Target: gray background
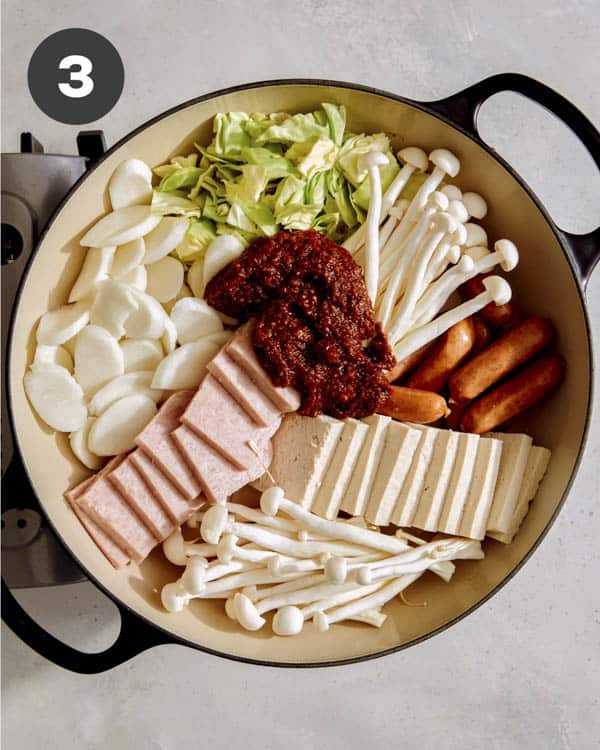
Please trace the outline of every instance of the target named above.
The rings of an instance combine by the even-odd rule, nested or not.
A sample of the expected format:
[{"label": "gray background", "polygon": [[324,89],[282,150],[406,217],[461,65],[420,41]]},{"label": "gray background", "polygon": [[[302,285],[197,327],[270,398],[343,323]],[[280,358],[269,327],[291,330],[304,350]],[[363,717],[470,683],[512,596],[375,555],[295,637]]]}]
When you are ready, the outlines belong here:
[{"label": "gray background", "polygon": [[[352,667],[312,671],[285,671],[239,665],[175,646],[154,649],[108,674],[88,678],[64,672],[39,658],[3,627],[3,739],[6,750],[37,748],[171,748],[204,746],[218,748],[339,748],[390,747],[511,749],[516,748],[585,750],[599,745],[600,709],[599,483],[600,435],[598,406],[584,462],[562,514],[544,543],[520,574],[488,604],[444,634],[406,652]],[[489,74],[510,70],[525,72],[554,86],[600,124],[600,7],[596,0],[555,0],[346,2],[339,0],[244,2],[84,0],[4,1],[2,151],[16,150],[21,129],[31,130],[50,151],[72,151],[77,128],[54,123],[35,107],[26,88],[26,65],[36,45],[51,32],[74,25],[94,29],[111,39],[124,59],[126,78],[122,98],[110,114],[93,125],[104,129],[109,145],[148,117],[189,98],[229,84],[275,77],[327,77],[364,83],[423,100],[439,98]],[[521,171],[565,229],[589,231],[598,217],[599,180],[576,140],[541,110],[510,95],[500,95],[483,108],[481,125],[484,136]],[[114,608],[86,583],[54,591],[31,592],[22,597],[32,613],[71,643],[93,651],[109,644],[119,628]],[[588,286],[591,320],[600,321],[600,271]]]}]

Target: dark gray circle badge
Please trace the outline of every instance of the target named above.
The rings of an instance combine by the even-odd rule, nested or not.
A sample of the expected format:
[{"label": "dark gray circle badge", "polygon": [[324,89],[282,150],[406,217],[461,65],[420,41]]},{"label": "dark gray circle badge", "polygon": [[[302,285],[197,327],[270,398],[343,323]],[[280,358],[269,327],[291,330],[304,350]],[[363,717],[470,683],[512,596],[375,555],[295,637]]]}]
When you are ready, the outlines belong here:
[{"label": "dark gray circle badge", "polygon": [[38,107],[47,115],[53,119],[66,124],[85,124],[99,119],[111,110],[121,95],[124,83],[124,69],[121,57],[111,42],[96,32],[80,28],[72,28],[57,32],[46,38],[35,50],[28,67],[28,85],[32,96]]}]

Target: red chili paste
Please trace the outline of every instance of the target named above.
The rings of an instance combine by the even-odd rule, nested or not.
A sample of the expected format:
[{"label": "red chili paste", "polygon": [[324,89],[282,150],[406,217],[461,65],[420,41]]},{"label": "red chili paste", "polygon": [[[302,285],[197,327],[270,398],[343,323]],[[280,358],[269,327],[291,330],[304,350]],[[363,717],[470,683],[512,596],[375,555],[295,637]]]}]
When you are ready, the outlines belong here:
[{"label": "red chili paste", "polygon": [[238,319],[257,318],[253,343],[263,365],[276,386],[293,386],[301,392],[302,400],[299,413],[309,416],[325,413],[337,418],[362,417],[375,413],[389,397],[390,389],[383,371],[394,366],[395,360],[379,323],[375,321],[362,270],[347,251],[316,231],[281,231],[275,237],[259,239],[248,247],[239,259],[231,263],[207,284],[205,297],[208,303],[221,312]]}]

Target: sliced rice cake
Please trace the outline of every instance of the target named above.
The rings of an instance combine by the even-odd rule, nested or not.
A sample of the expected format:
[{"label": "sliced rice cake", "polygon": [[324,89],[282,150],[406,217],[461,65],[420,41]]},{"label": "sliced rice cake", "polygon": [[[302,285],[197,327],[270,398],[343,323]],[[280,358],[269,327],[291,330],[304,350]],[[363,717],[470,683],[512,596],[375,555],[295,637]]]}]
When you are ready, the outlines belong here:
[{"label": "sliced rice cake", "polygon": [[249,376],[246,371],[222,349],[207,366],[208,370],[259,426],[267,427],[281,418],[281,411]]},{"label": "sliced rice cake", "polygon": [[258,427],[253,420],[219,383],[212,375],[207,374],[194,397],[181,417],[181,422],[194,431],[235,466],[238,470],[245,471],[256,464],[256,455],[250,447],[250,441],[257,443],[272,436],[279,427],[280,417],[267,427]]},{"label": "sliced rice cake", "polygon": [[180,424],[180,418],[194,395],[195,390],[185,390],[174,393],[163,404],[158,413],[148,424],[136,439],[136,443],[151,459],[189,501],[195,500],[201,493],[201,486],[183,457],[171,434]]},{"label": "sliced rice cake", "polygon": [[490,531],[487,535],[506,544],[512,542],[522,523],[529,509],[529,504],[535,497],[548,465],[552,453],[544,447],[532,446],[524,473],[523,481],[510,527],[506,533]]},{"label": "sliced rice cake", "polygon": [[173,432],[173,437],[190,467],[194,472],[207,498],[213,503],[224,505],[232,494],[264,474],[265,468],[271,464],[272,452],[271,440],[264,437],[256,443],[262,460],[255,456],[254,465],[245,471],[239,471],[217,451],[193,431],[183,424]]},{"label": "sliced rice cake", "polygon": [[363,445],[351,480],[341,505],[341,510],[355,516],[364,515],[377,468],[385,445],[385,433],[391,421],[390,417],[375,414],[361,420],[370,427]]},{"label": "sliced rice cake", "polygon": [[423,489],[426,475],[433,456],[435,443],[438,433],[435,429],[425,427],[421,429],[415,425],[409,425],[416,427],[420,433],[420,441],[417,447],[413,460],[390,518],[390,522],[400,527],[411,527]]},{"label": "sliced rice cake", "polygon": [[533,439],[529,435],[514,433],[489,433],[488,436],[502,441],[503,447],[497,482],[486,531],[505,533],[509,531],[516,507]]},{"label": "sliced rice cake", "polygon": [[331,520],[335,519],[338,514],[344,494],[350,482],[363,444],[369,429],[368,425],[356,419],[345,419],[343,428],[336,445],[334,453],[316,496],[311,511],[321,517]]},{"label": "sliced rice cake", "polygon": [[480,437],[473,472],[473,480],[464,507],[457,534],[472,539],[483,539],[494,497],[502,453],[502,441],[487,437]]},{"label": "sliced rice cake", "polygon": [[201,494],[192,502],[187,499],[144,451],[138,450],[131,454],[131,461],[143,479],[150,488],[170,518],[178,525],[184,522],[194,510],[201,506],[204,500]]},{"label": "sliced rice cake", "polygon": [[296,411],[300,405],[300,393],[292,387],[278,387],[273,384],[270,377],[259,361],[252,342],[252,334],[254,321],[250,321],[238,329],[224,349],[248,374],[265,395],[284,413]]},{"label": "sliced rice cake", "polygon": [[175,525],[153,493],[150,487],[145,481],[134,464],[132,456],[130,456],[108,475],[108,479],[113,483],[121,494],[157,538],[161,541],[171,534],[174,529]]},{"label": "sliced rice cake", "polygon": [[[312,506],[333,456],[339,438],[343,429],[343,422],[327,416],[309,417],[289,413],[284,419],[280,428],[273,438],[273,460],[269,470],[276,483],[283,488],[287,498],[309,510]],[[262,491],[271,485],[266,475],[254,486]]]},{"label": "sliced rice cake", "polygon": [[471,486],[478,451],[479,435],[467,433],[458,433],[458,449],[450,481],[437,527],[438,531],[450,534],[457,534]]},{"label": "sliced rice cake", "polygon": [[437,430],[438,434],[435,442],[434,451],[431,462],[427,470],[421,495],[412,524],[416,528],[428,531],[436,531],[442,508],[450,480],[458,449],[458,433],[447,430]]},{"label": "sliced rice cake", "polygon": [[388,425],[385,435],[385,442],[383,451],[371,490],[365,515],[366,520],[378,526],[388,525],[393,511],[411,466],[412,462],[421,439],[421,432],[399,422],[393,421]]}]

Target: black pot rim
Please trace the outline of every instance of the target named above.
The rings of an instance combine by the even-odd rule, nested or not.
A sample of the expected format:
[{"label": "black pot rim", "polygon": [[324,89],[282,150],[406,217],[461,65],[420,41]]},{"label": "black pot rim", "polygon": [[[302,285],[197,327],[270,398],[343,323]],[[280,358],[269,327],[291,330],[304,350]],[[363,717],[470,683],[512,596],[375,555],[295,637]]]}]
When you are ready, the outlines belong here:
[{"label": "black pot rim", "polygon": [[20,439],[15,427],[12,404],[12,388],[10,380],[10,365],[16,313],[32,264],[49,230],[57,219],[62,209],[89,176],[110,156],[133,138],[155,123],[194,105],[241,91],[280,86],[325,86],[363,92],[408,105],[429,115],[468,138],[494,158],[527,193],[551,229],[566,259],[577,288],[583,312],[588,346],[589,368],[588,406],[581,441],[569,480],[552,516],[528,551],[508,574],[487,594],[466,610],[437,628],[419,637],[390,648],[350,658],[315,662],[280,662],[242,656],[209,648],[177,635],[129,607],[97,579],[75,555],[47,514],[42,503],[39,503],[46,520],[66,550],[89,579],[103,593],[123,612],[128,613],[165,638],[155,644],[178,644],[233,661],[254,665],[281,668],[321,668],[356,664],[389,655],[419,644],[445,631],[475,611],[495,595],[524,567],[548,533],[562,509],[579,470],[588,437],[594,397],[594,365],[591,327],[581,279],[577,271],[562,234],[533,190],[511,165],[481,139],[427,104],[376,88],[354,83],[324,79],[291,78],[287,79],[273,79],[235,85],[193,98],[175,106],[151,118],[127,134],[106,151],[90,169],[79,178],[59,204],[40,236],[36,246],[25,266],[16,296],[7,339],[7,371],[6,375],[8,416],[15,442],[15,448],[20,448]]}]

